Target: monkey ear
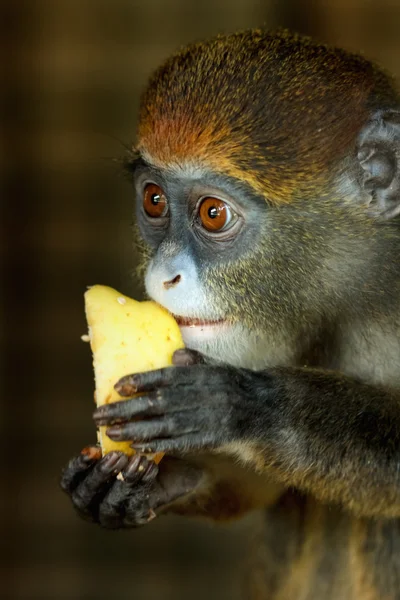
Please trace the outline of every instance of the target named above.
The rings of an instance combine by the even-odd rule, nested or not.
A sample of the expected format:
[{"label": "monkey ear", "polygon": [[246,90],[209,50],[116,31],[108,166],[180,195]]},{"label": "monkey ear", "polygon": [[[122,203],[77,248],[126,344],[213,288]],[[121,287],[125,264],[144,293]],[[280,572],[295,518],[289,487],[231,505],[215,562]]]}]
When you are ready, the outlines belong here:
[{"label": "monkey ear", "polygon": [[386,218],[392,218],[400,214],[400,110],[386,110],[378,112],[360,134],[357,154],[362,174],[362,186],[364,190],[370,197],[370,205],[374,214]]}]

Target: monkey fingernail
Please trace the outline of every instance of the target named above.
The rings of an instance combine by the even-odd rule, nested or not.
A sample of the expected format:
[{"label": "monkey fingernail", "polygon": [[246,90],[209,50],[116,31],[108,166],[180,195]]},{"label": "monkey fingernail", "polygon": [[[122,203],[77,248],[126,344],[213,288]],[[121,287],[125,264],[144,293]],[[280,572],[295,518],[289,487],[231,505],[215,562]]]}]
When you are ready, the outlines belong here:
[{"label": "monkey fingernail", "polygon": [[134,376],[130,375],[120,379],[114,386],[114,388],[121,396],[128,397],[132,395],[137,392],[137,385]]}]

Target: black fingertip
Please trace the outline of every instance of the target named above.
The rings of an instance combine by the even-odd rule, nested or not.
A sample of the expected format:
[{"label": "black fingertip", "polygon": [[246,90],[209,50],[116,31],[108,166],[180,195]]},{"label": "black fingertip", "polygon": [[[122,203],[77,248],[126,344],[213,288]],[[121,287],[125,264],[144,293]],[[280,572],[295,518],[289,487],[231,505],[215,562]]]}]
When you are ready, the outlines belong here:
[{"label": "black fingertip", "polygon": [[120,459],[127,458],[122,452],[113,451],[111,452],[110,452],[103,458],[99,464],[101,465],[102,470],[108,471],[111,472],[116,466],[120,461]]},{"label": "black fingertip", "polygon": [[128,464],[125,469],[123,473],[124,478],[128,478],[132,477],[133,474],[135,474],[138,468],[142,458],[140,454],[136,454],[130,458]]},{"label": "black fingertip", "polygon": [[114,386],[114,388],[120,396],[127,397],[131,396],[136,393],[138,388],[138,384],[137,379],[135,375],[129,375],[120,379]]},{"label": "black fingertip", "polygon": [[113,471],[116,475],[124,470],[128,462],[128,458],[124,453],[123,455],[119,457],[119,459],[114,466]]},{"label": "black fingertip", "polygon": [[112,427],[107,428],[106,433],[107,436],[111,439],[115,441],[117,441],[121,439],[122,431],[121,427],[116,426],[112,426]]},{"label": "black fingertip", "polygon": [[147,467],[143,476],[143,481],[145,482],[155,478],[158,473],[159,468],[157,464],[153,461],[149,461],[149,463]]},{"label": "black fingertip", "polygon": [[135,454],[130,460],[127,466],[123,472],[123,476],[125,480],[129,483],[135,483],[141,479],[146,472],[149,462],[146,456]]},{"label": "black fingertip", "polygon": [[104,456],[102,460],[103,464],[108,464],[115,461],[121,454],[120,452],[116,451],[110,451]]},{"label": "black fingertip", "polygon": [[83,449],[82,453],[70,460],[67,466],[63,470],[61,474],[60,483],[61,488],[67,493],[71,493],[93,468],[94,464],[101,455],[101,449],[94,447],[90,447]]},{"label": "black fingertip", "polygon": [[99,426],[106,425],[109,421],[109,413],[110,411],[108,405],[104,405],[99,407],[95,409],[92,416],[97,426]]}]

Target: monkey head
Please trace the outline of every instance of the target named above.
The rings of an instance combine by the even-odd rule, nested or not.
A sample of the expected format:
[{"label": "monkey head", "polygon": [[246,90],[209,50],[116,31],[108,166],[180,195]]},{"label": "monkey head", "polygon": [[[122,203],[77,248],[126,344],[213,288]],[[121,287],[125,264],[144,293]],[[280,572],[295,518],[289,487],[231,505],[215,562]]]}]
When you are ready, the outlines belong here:
[{"label": "monkey head", "polygon": [[400,130],[399,99],[391,79],[364,58],[285,32],[246,31],[191,45],[173,56],[156,71],[142,97],[135,159],[129,164],[135,180],[138,226],[148,250],[145,281],[147,293],[177,317],[187,345],[211,356],[238,365],[257,368],[272,364],[297,364],[322,327],[332,329],[359,309],[374,311],[366,290],[379,283],[381,260],[394,261],[382,249],[382,239],[398,232],[397,216],[400,208],[398,167]]}]

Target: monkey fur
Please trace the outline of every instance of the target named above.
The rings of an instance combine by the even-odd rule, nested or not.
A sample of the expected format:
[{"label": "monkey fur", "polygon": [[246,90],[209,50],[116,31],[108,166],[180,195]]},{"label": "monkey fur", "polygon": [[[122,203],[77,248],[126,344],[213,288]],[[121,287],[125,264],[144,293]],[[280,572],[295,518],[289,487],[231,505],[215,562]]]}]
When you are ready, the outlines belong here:
[{"label": "monkey fur", "polygon": [[[107,425],[112,440],[132,440],[136,450],[167,453],[158,467],[139,453],[130,459],[115,452],[101,460],[93,447],[71,460],[62,475],[62,486],[81,516],[109,528],[138,527],[166,512],[228,521],[258,509],[262,517],[243,597],[255,600],[400,600],[400,99],[392,79],[364,58],[285,32],[270,33],[256,30],[220,37],[184,48],[156,70],[142,98],[137,145],[128,164],[137,197],[137,224],[145,249],[145,284],[147,294],[177,316],[187,349],[175,353],[173,368],[126,376],[115,388],[129,400],[97,408],[94,417],[97,425]],[[214,198],[207,219],[223,214],[228,225],[215,232],[206,229],[200,206],[209,198]],[[165,211],[153,214],[146,207],[148,185],[159,191],[151,196],[151,203],[165,202]],[[124,482],[115,478],[122,470]]]}]

